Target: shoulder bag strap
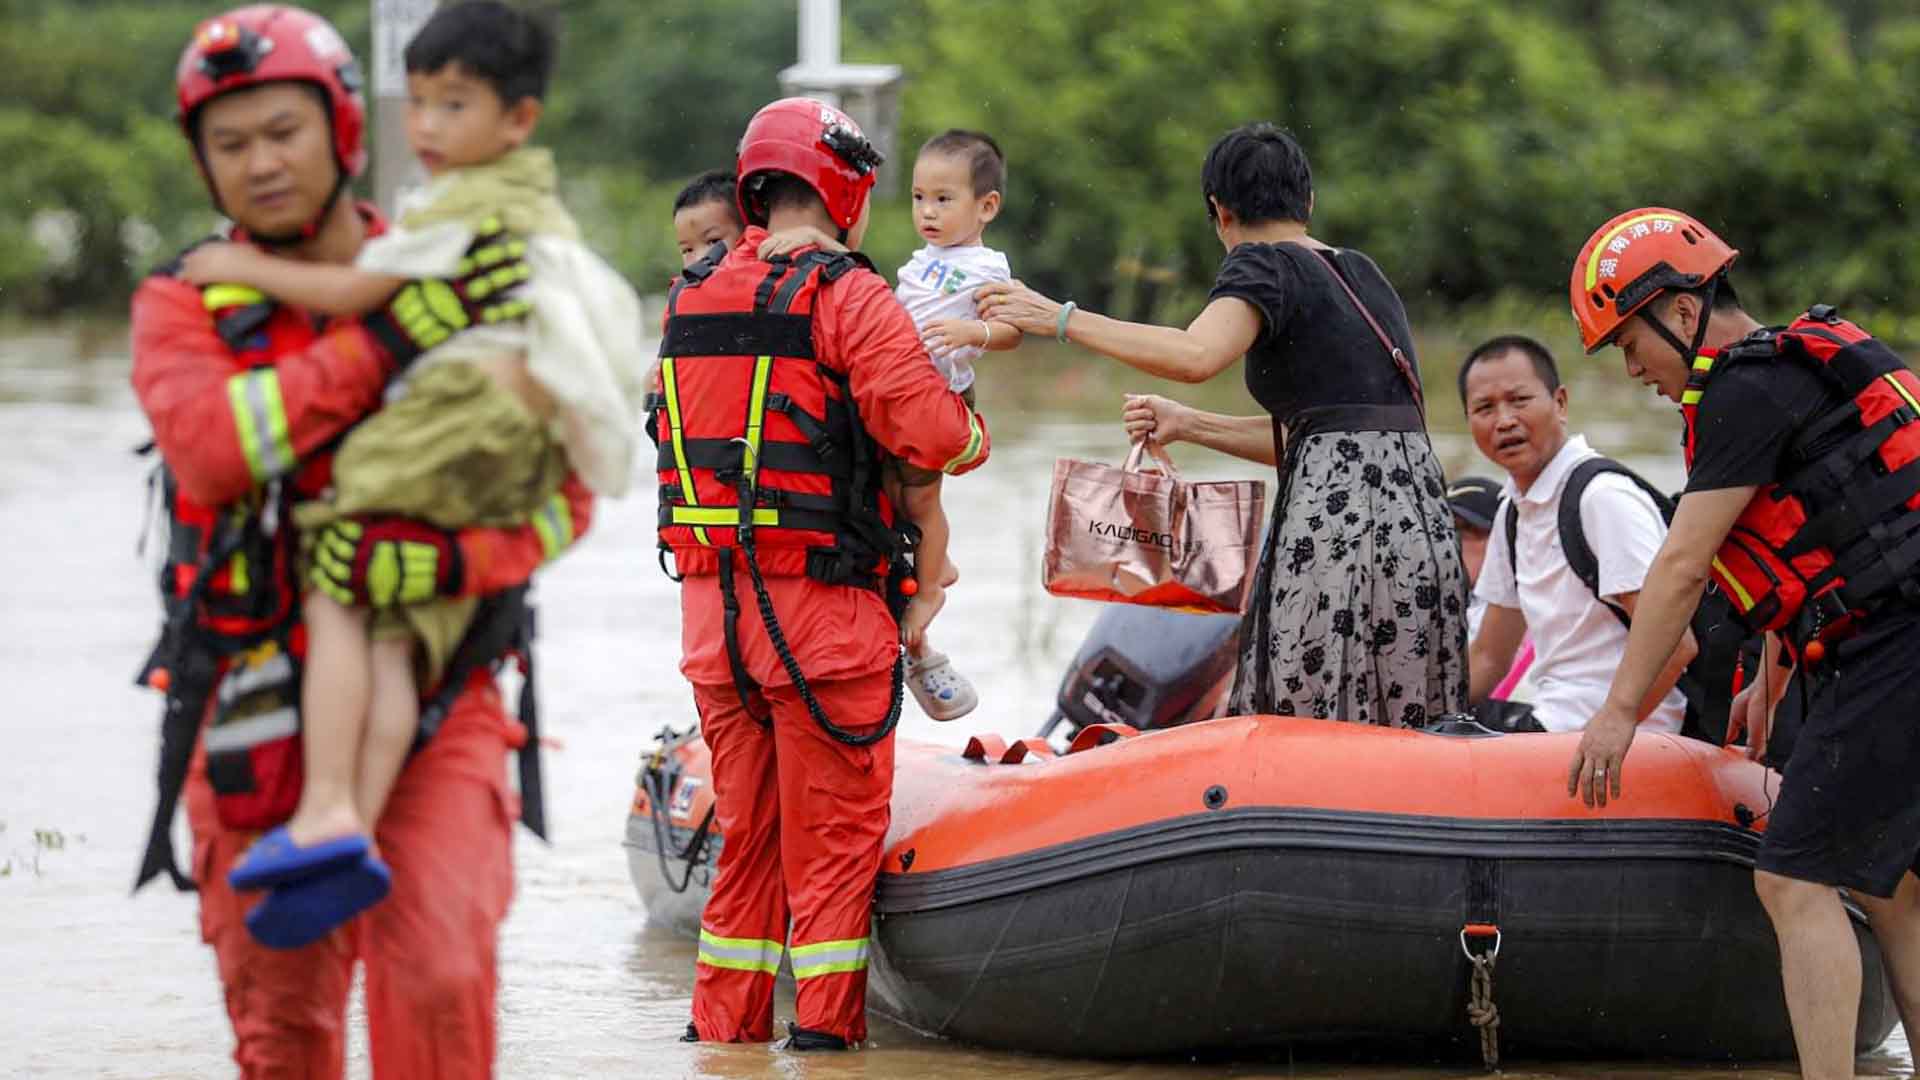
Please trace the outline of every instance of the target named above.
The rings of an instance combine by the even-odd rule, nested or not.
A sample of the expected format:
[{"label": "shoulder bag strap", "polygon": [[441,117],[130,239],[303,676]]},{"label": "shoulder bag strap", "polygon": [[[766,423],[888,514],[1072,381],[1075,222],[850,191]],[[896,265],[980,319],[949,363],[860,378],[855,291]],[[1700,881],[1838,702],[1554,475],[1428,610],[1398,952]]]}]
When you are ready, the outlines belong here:
[{"label": "shoulder bag strap", "polygon": [[1313,252],[1325,263],[1333,278],[1368,324],[1395,364],[1411,393],[1424,422],[1425,418],[1424,396],[1421,387],[1403,350],[1394,342],[1348,283],[1331,256],[1324,249],[1312,248]]}]

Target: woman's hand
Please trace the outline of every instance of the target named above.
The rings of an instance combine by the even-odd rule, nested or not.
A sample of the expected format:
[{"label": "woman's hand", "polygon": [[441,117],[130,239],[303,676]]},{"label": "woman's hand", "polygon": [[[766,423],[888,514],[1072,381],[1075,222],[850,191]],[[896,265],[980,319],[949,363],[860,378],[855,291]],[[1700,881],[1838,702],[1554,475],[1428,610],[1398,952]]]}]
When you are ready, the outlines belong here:
[{"label": "woman's hand", "polygon": [[1150,437],[1165,446],[1191,437],[1191,420],[1196,410],[1168,398],[1156,395],[1128,395],[1123,407],[1122,423],[1131,441]]},{"label": "woman's hand", "polygon": [[1006,323],[1030,334],[1056,335],[1058,315],[1063,305],[1026,286],[1017,280],[1002,282],[991,282],[979,287],[975,294],[976,307],[981,318]]}]

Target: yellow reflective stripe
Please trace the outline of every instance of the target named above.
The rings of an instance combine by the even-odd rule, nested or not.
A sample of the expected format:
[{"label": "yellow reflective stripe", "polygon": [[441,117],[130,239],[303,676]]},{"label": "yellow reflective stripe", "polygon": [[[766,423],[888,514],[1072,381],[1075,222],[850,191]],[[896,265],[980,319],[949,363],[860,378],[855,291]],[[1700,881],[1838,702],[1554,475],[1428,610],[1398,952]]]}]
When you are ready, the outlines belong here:
[{"label": "yellow reflective stripe", "polygon": [[229,398],[242,451],[253,479],[261,483],[290,471],[295,463],[277,372],[269,367],[233,376],[227,381]]},{"label": "yellow reflective stripe", "polygon": [[232,559],[229,565],[230,580],[229,585],[230,592],[234,594],[244,594],[249,591],[250,583],[248,564],[245,553],[238,553]]},{"label": "yellow reflective stripe", "polygon": [[984,435],[977,413],[969,408],[968,412],[969,430],[969,441],[961,453],[950,460],[942,467],[942,472],[950,473],[971,463],[977,458],[983,447]]},{"label": "yellow reflective stripe", "polygon": [[[670,522],[677,525],[701,526],[724,527],[737,527],[740,519],[737,507],[676,507],[670,508]],[[772,508],[759,508],[754,510],[752,518],[753,525],[776,527],[780,524],[779,512]]]},{"label": "yellow reflective stripe", "polygon": [[570,546],[574,539],[570,507],[563,494],[556,493],[550,497],[532,517],[531,523],[539,538],[543,549],[543,561],[551,561]]},{"label": "yellow reflective stripe", "polygon": [[869,938],[860,938],[825,942],[795,947],[790,950],[795,978],[804,979],[830,974],[864,970],[868,966]]},{"label": "yellow reflective stripe", "polygon": [[1711,565],[1718,578],[1733,591],[1739,610],[1744,613],[1754,607],[1753,598],[1716,555],[1712,560]]},{"label": "yellow reflective stripe", "polygon": [[1882,376],[1910,406],[1916,410],[1920,410],[1920,403],[1896,377],[1896,373],[1888,373]]},{"label": "yellow reflective stripe", "polygon": [[750,490],[757,479],[757,466],[765,412],[765,403],[773,357],[764,355],[756,358],[750,395],[745,437],[747,445],[747,453],[743,465]]},{"label": "yellow reflective stripe", "polygon": [[[675,357],[662,358],[661,373],[675,463],[680,481],[683,498],[688,506],[698,506],[696,490],[684,451],[681,414],[678,402]],[[696,527],[693,532],[699,544],[711,546],[711,542],[704,529]]]},{"label": "yellow reflective stripe", "polygon": [[1651,213],[1637,216],[1624,221],[1600,238],[1589,257],[1585,274],[1585,289],[1590,292],[1596,287],[1599,263],[1606,256],[1608,244],[1623,231],[1635,225],[1657,220],[1670,220],[1676,223],[1676,227],[1684,225],[1680,218],[1670,213]]},{"label": "yellow reflective stripe", "polygon": [[[1703,374],[1710,371],[1715,361],[1715,357],[1702,355],[1694,358],[1691,367],[1693,372]],[[1683,390],[1682,405],[1689,405],[1697,404],[1702,398],[1704,391],[1704,385]]]},{"label": "yellow reflective stripe", "polygon": [[703,928],[700,935],[696,962],[717,968],[777,974],[783,947],[783,943],[767,939],[726,938],[711,934]]},{"label": "yellow reflective stripe", "polygon": [[210,312],[224,308],[242,306],[266,301],[266,296],[258,290],[246,286],[233,284],[222,284],[205,287],[202,291],[203,307]]}]

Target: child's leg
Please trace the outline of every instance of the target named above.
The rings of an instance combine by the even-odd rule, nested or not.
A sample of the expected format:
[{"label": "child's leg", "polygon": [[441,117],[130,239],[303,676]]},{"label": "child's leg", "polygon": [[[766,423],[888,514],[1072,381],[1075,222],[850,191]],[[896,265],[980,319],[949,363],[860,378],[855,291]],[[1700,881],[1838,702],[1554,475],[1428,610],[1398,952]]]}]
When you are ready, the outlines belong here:
[{"label": "child's leg", "polygon": [[372,688],[368,727],[359,758],[356,803],[359,814],[370,830],[375,828],[415,738],[419,721],[419,701],[413,662],[413,642],[410,636],[381,637],[374,638],[371,649]]},{"label": "child's leg", "polygon": [[304,847],[318,841],[366,831],[366,825],[356,810],[356,775],[370,701],[370,662],[365,613],[342,605],[317,591],[305,597],[302,608],[309,639],[302,689],[304,781],[300,803],[287,827],[294,844]]},{"label": "child's leg", "polygon": [[944,604],[946,586],[949,581],[947,552],[950,533],[949,524],[940,499],[941,480],[938,474],[930,476],[908,476],[901,486],[901,504],[907,517],[920,529],[921,534],[916,557],[916,593],[909,602],[901,623],[904,639],[910,654],[919,655],[926,650],[926,629]]}]

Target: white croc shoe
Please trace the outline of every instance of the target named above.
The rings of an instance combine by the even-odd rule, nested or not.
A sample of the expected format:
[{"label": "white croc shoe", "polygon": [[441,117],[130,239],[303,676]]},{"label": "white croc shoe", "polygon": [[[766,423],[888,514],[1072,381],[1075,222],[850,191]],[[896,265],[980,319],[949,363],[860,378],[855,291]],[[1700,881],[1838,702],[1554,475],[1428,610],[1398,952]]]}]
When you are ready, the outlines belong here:
[{"label": "white croc shoe", "polygon": [[929,650],[918,657],[907,656],[906,681],[914,697],[926,715],[936,721],[949,721],[965,716],[977,707],[979,700],[974,686],[966,677],[955,669],[945,654]]}]

